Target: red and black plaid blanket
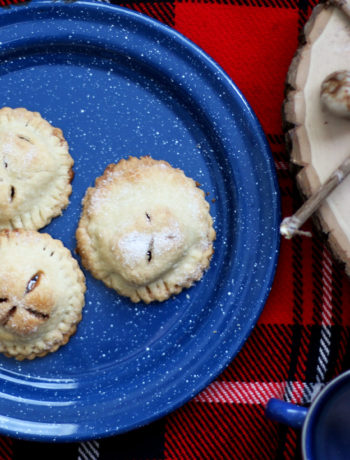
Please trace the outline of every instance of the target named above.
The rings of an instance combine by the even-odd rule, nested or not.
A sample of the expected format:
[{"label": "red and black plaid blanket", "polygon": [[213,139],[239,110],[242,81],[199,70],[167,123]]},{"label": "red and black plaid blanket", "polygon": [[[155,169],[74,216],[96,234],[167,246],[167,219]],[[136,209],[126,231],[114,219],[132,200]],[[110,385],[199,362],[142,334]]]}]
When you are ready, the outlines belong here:
[{"label": "red and black plaid blanket", "polygon": [[[55,445],[54,451],[59,458],[70,459],[217,459],[289,459],[300,458],[300,436],[297,431],[269,421],[264,417],[264,407],[268,399],[272,397],[307,405],[324,384],[343,371],[350,368],[350,283],[342,267],[337,264],[319,235],[309,224],[314,238],[283,241],[274,285],[265,308],[255,329],[234,362],[206,389],[183,407],[170,415],[146,427],[123,435],[80,443]],[[122,1],[114,0],[113,3],[133,9],[155,18],[173,27],[191,39],[213,57],[233,79],[255,111],[264,129],[273,152],[281,191],[283,216],[290,215],[299,207],[300,200],[288,163],[282,130],[281,110],[286,73],[298,44],[298,35],[315,4],[306,0],[138,0]],[[49,459],[53,452],[51,444],[29,442],[0,437],[0,459]],[[0,6],[10,5],[10,0],[0,0]]]}]

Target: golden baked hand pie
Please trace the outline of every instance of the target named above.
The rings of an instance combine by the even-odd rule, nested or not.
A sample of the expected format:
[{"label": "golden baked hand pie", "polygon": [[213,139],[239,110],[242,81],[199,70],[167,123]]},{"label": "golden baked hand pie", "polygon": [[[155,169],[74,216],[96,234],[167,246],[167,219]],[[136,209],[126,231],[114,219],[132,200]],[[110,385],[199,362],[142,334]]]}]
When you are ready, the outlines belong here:
[{"label": "golden baked hand pie", "polygon": [[36,112],[31,112],[23,108],[12,109],[4,106],[0,111],[0,230],[5,229],[23,228],[36,230],[48,224],[52,218],[61,214],[63,208],[67,207],[72,189],[70,183],[73,177],[73,160],[69,154],[67,144],[60,129],[53,127]]},{"label": "golden baked hand pie", "polygon": [[213,251],[213,242],[215,235],[209,210],[209,205],[204,197],[204,192],[197,187],[195,182],[179,169],[172,168],[168,162],[155,160],[149,157],[135,158],[130,158],[108,166],[102,176],[96,179],[95,187],[88,189],[83,202],[83,211],[76,234],[78,251],[81,256],[83,265],[96,277],[122,295],[127,296],[134,302],[142,300],[147,303],[155,300],[162,301],[190,286],[202,277],[204,270],[208,268]]},{"label": "golden baked hand pie", "polygon": [[0,234],[0,351],[9,357],[14,357],[19,360],[30,359],[55,351],[62,345],[66,344],[73,333],[82,317],[81,313],[84,304],[85,278],[76,261],[59,240],[54,240],[50,235],[21,229],[12,231],[4,230]]}]

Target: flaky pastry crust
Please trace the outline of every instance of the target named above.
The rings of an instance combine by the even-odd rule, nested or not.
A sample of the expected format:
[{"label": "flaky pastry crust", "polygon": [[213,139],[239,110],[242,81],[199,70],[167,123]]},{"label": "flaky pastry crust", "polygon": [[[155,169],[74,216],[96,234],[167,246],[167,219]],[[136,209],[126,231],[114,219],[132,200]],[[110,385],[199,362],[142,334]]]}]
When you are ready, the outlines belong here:
[{"label": "flaky pastry crust", "polygon": [[123,296],[127,296],[134,302],[162,301],[190,286],[202,277],[204,271],[208,268],[213,251],[213,242],[215,235],[207,201],[202,190],[198,188],[194,180],[185,176],[182,170],[173,168],[165,161],[159,161],[148,157],[134,158],[130,158],[108,166],[102,176],[96,179],[95,186],[88,189],[83,202],[83,211],[76,234],[77,240],[77,249],[81,257],[83,265],[96,277]]},{"label": "flaky pastry crust", "polygon": [[85,278],[76,261],[72,256],[69,250],[58,240],[53,239],[50,235],[21,229],[12,231],[5,230],[0,232],[0,305],[0,351],[9,357],[13,357],[19,360],[41,357],[67,343],[82,317],[82,309],[84,305]]},{"label": "flaky pastry crust", "polygon": [[23,107],[14,109],[5,107],[0,110],[0,230],[7,229],[22,228],[36,230],[42,228],[50,222],[52,218],[61,214],[63,209],[69,204],[69,197],[72,190],[71,183],[73,176],[73,160],[69,153],[67,143],[60,129],[54,127],[41,117],[39,113],[29,111]]}]

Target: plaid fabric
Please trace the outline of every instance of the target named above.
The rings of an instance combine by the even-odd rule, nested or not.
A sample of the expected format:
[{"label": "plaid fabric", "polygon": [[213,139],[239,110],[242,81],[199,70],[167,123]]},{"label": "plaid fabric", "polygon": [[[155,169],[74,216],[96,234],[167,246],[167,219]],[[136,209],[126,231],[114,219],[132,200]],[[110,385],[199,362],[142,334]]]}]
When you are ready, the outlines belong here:
[{"label": "plaid fabric", "polygon": [[[260,320],[239,355],[215,382],[182,408],[149,426],[123,435],[95,441],[55,446],[56,455],[66,460],[121,459],[291,459],[300,458],[300,436],[297,431],[265,420],[263,408],[270,396],[307,405],[326,382],[350,367],[350,283],[343,270],[335,261],[315,229],[309,224],[314,235],[312,239],[295,238],[291,241],[282,241],[280,258],[272,291]],[[273,152],[281,190],[283,215],[290,215],[301,203],[290,171],[281,126],[281,110],[286,72],[297,47],[298,34],[314,6],[314,0],[217,0],[113,1],[118,4],[145,13],[175,28],[187,36],[209,53],[233,79],[245,95],[261,122]],[[2,437],[0,441],[0,459],[51,458],[52,445],[20,441]],[[10,4],[10,0],[0,0],[0,5]]]}]

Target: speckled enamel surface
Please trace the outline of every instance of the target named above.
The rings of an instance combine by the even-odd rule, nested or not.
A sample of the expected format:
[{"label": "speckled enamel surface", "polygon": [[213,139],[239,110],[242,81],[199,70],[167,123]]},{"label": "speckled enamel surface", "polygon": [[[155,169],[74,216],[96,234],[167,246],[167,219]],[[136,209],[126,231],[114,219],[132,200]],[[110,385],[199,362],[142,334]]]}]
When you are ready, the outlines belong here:
[{"label": "speckled enamel surface", "polygon": [[273,277],[278,253],[279,197],[272,160],[259,124],[241,94],[216,64],[190,42],[172,30],[141,15],[105,4],[82,2],[70,4],[35,1],[28,6],[0,10],[0,106],[21,107],[40,112],[44,118],[63,130],[75,162],[75,175],[70,206],[44,230],[60,240],[73,251],[75,247],[75,231],[81,211],[81,202],[86,190],[110,163],[126,157],[146,155],[165,160],[199,182],[208,195],[217,236],[215,251],[209,271],[194,287],[161,304],[134,305],[87,274],[87,293],[83,319],[69,343],[57,352],[44,358],[20,363],[0,356],[0,431],[9,435],[42,440],[73,440],[104,436],[134,428],[165,414],[182,404],[207,385],[234,357],[251,331],[266,300]]}]

